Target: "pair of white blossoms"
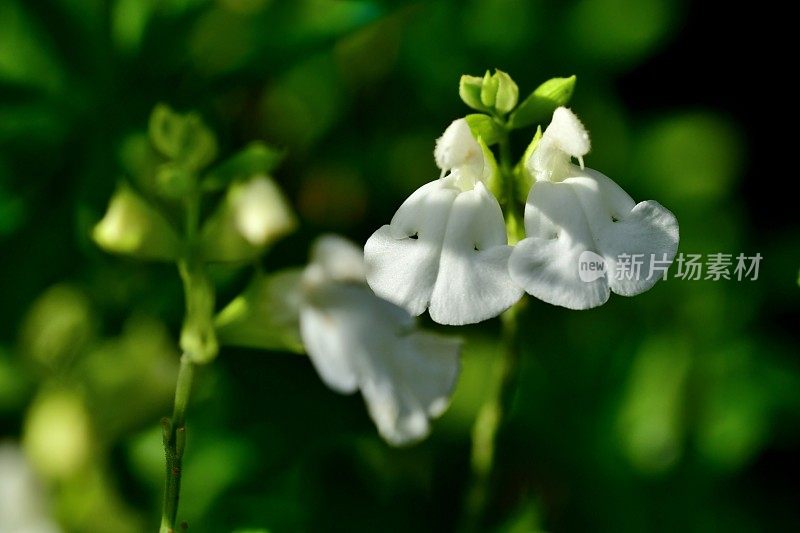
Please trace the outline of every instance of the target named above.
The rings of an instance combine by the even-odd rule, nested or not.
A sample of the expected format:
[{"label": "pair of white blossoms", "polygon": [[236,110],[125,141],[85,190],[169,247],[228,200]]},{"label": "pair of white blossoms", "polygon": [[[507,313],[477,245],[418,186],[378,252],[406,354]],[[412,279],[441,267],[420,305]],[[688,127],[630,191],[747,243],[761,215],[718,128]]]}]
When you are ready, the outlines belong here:
[{"label": "pair of white blossoms", "polygon": [[436,143],[435,158],[444,176],[419,188],[400,207],[389,224],[374,232],[365,245],[368,284],[377,294],[419,315],[427,308],[433,321],[456,326],[493,318],[515,303],[524,291],[548,303],[574,309],[588,309],[604,304],[612,292],[630,297],[650,289],[660,279],[644,270],[619,278],[607,274],[586,282],[580,277],[581,255],[589,251],[603,258],[609,273],[617,272],[617,258],[638,255],[668,264],[674,258],[678,243],[678,222],[673,214],[654,200],[637,203],[608,177],[583,165],[583,157],[590,151],[589,133],[571,110],[559,107],[524,168],[535,179],[527,199],[524,217],[526,237],[513,247],[508,245],[505,222],[500,205],[484,184],[494,170],[464,119],[455,120]]},{"label": "pair of white blossoms", "polygon": [[551,122],[525,166],[534,179],[524,213],[526,237],[513,247],[508,245],[502,208],[484,183],[495,169],[463,118],[452,123],[437,142],[434,156],[443,176],[419,188],[403,203],[389,224],[380,228],[368,240],[363,252],[339,237],[324,237],[315,245],[309,266],[304,270],[299,311],[301,336],[312,361],[324,382],[337,392],[350,393],[360,389],[381,435],[392,444],[404,444],[424,438],[429,431],[429,419],[444,412],[458,376],[460,343],[454,339],[416,330],[414,317],[428,309],[433,320],[443,324],[459,325],[478,322],[496,316],[516,302],[524,291],[547,302],[574,309],[588,309],[605,303],[612,291],[629,297],[652,288],[658,278],[637,275],[619,279],[606,275],[589,282],[580,280],[579,265],[581,254],[588,251],[601,255],[612,273],[621,254],[642,254],[672,261],[678,245],[678,223],[673,214],[655,201],[637,203],[608,177],[584,167],[582,158],[591,148],[586,129],[571,111],[563,107],[556,109]]}]

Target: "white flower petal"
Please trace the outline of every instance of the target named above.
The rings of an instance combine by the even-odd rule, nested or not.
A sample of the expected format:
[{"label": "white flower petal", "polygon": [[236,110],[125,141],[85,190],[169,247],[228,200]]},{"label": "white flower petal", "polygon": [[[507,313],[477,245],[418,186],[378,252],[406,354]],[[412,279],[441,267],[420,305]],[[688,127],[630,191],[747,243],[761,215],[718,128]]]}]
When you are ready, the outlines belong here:
[{"label": "white flower petal", "polygon": [[347,394],[355,392],[358,387],[357,374],[352,365],[352,348],[348,342],[347,331],[341,331],[342,323],[347,324],[346,318],[342,321],[342,317],[337,315],[337,307],[327,307],[307,306],[300,312],[300,326],[302,340],[310,359],[324,383],[332,389],[340,393]]},{"label": "white flower petal", "polygon": [[454,121],[450,124],[441,137],[437,140],[434,155],[438,167],[444,171],[455,169],[460,169],[478,180],[483,174],[485,162],[482,149],[472,133],[466,119],[462,118]]},{"label": "white flower petal", "polygon": [[586,309],[603,304],[609,297],[608,281],[604,275],[590,281],[582,281],[579,270],[581,253],[595,249],[594,241],[583,209],[570,183],[553,183],[544,181],[535,183],[528,199],[525,215],[526,238],[516,245],[509,262],[509,269],[512,279],[530,294],[546,302],[572,309]]},{"label": "white flower petal", "polygon": [[526,169],[538,180],[559,181],[570,176],[572,166],[570,157],[578,157],[583,167],[582,157],[588,153],[591,147],[588,133],[581,122],[572,111],[564,107],[560,107],[555,110],[551,122],[546,129],[537,147],[526,163]]},{"label": "white flower petal", "polygon": [[429,431],[428,418],[438,416],[446,405],[458,374],[460,342],[413,330],[413,319],[404,309],[377,297],[366,286],[336,283],[316,287],[310,294],[308,304],[301,313],[301,330],[310,357],[325,383],[335,390],[346,393],[361,389],[370,413],[383,437],[393,444],[404,444],[423,438]]},{"label": "white flower petal", "polygon": [[394,216],[391,223],[382,227],[369,238],[365,246],[364,254],[367,282],[377,295],[406,308],[414,315],[422,314],[428,305],[437,276],[441,251],[449,214],[458,191],[450,187],[448,180],[436,180],[421,187],[406,200]]},{"label": "white flower petal", "polygon": [[554,112],[551,122],[546,129],[543,135],[553,139],[561,150],[573,157],[581,157],[585,155],[589,152],[591,146],[588,133],[579,118],[569,109],[565,107],[559,107]]},{"label": "white flower petal", "polygon": [[[582,170],[583,176],[569,179],[582,204],[594,237],[596,247],[595,251],[604,257],[608,268],[609,284],[613,292],[621,295],[632,296],[649,290],[661,277],[649,275],[651,260],[662,261],[665,257],[670,263],[676,254],[679,238],[678,221],[672,213],[655,201],[647,201],[636,204],[628,194],[607,176],[591,169]],[[631,255],[631,260],[642,261],[638,272],[630,270],[629,275],[617,276],[617,260],[624,255]]]},{"label": "white flower petal", "polygon": [[324,235],[316,240],[311,251],[311,262],[320,265],[328,279],[338,281],[365,282],[365,269],[362,249],[350,241],[337,235]]},{"label": "white flower petal", "polygon": [[[606,176],[590,169],[582,170],[572,165],[572,176],[559,183],[537,182],[532,189],[526,207],[525,222],[528,238],[519,243],[511,258],[509,265],[512,278],[531,294],[547,302],[574,309],[586,309],[600,305],[607,300],[609,291],[628,296],[646,291],[658,281],[659,276],[650,276],[650,258],[660,261],[665,257],[671,262],[678,247],[678,225],[674,215],[659,204],[651,201],[635,204],[628,194]],[[622,254],[639,255],[642,265],[638,273],[631,272],[630,279],[617,275],[617,261]],[[581,277],[580,267],[586,267],[584,252],[593,252],[605,266],[604,275],[596,277],[586,270]]]},{"label": "white flower petal", "polygon": [[441,253],[438,275],[430,301],[430,314],[433,320],[442,324],[459,325],[478,322],[496,316],[509,307],[521,297],[523,291],[512,281],[508,272],[508,259],[512,249],[507,244],[505,225],[502,212],[497,201],[480,181],[473,190],[459,194],[450,213]]},{"label": "white flower petal", "polygon": [[418,331],[399,338],[393,349],[386,352],[387,357],[375,360],[371,375],[366,376],[362,389],[370,413],[383,437],[392,444],[401,445],[412,443],[426,437],[430,429],[428,420],[442,414],[448,403],[459,372],[459,359],[460,343],[452,339]]}]

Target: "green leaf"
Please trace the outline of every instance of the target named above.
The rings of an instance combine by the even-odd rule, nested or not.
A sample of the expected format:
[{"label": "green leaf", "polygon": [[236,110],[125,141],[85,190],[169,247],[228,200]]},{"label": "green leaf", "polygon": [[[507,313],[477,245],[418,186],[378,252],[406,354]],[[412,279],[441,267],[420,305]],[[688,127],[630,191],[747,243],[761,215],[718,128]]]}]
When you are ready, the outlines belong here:
[{"label": "green leaf", "polygon": [[498,86],[495,101],[495,108],[499,113],[504,114],[510,112],[517,104],[519,92],[517,84],[513,80],[508,74],[497,69],[494,76],[498,81]]},{"label": "green leaf", "polygon": [[160,103],[154,109],[151,115],[149,125],[149,132],[151,141],[157,150],[167,157],[186,166],[189,171],[197,171],[203,168],[215,159],[217,152],[217,146],[215,136],[196,113],[178,114],[166,105]]},{"label": "green leaf", "polygon": [[203,180],[202,187],[204,191],[214,191],[223,189],[236,180],[244,180],[259,175],[266,175],[271,173],[280,163],[285,156],[285,152],[272,147],[262,142],[258,141],[250,144],[239,152],[222,163],[209,172]]},{"label": "green leaf", "polygon": [[481,138],[489,146],[498,142],[503,134],[501,126],[493,119],[487,115],[483,114],[469,114],[465,118],[475,138]]},{"label": "green leaf", "polygon": [[58,55],[51,45],[52,35],[47,32],[35,15],[38,10],[34,8],[29,10],[33,3],[8,0],[3,0],[0,4],[0,53],[0,81],[41,89],[52,94],[63,90],[66,83],[66,76]]},{"label": "green leaf", "polygon": [[459,84],[459,94],[463,102],[468,106],[475,110],[484,111],[488,110],[483,104],[481,100],[481,89],[483,82],[483,78],[478,76],[462,75]]},{"label": "green leaf", "polygon": [[556,108],[567,104],[573,94],[576,79],[574,75],[567,78],[553,78],[543,83],[529,95],[509,117],[508,125],[512,128],[521,128],[532,124],[545,122],[552,114]]},{"label": "green leaf", "polygon": [[489,71],[487,71],[484,76],[481,89],[481,100],[482,104],[489,108],[493,108],[495,105],[497,93],[499,86],[499,79],[495,76],[490,75]]},{"label": "green leaf", "polygon": [[215,325],[218,337],[221,343],[228,345],[302,353],[304,349],[300,338],[299,319],[300,284],[302,268],[281,271],[268,275],[258,274],[242,294],[238,296],[216,316]]}]

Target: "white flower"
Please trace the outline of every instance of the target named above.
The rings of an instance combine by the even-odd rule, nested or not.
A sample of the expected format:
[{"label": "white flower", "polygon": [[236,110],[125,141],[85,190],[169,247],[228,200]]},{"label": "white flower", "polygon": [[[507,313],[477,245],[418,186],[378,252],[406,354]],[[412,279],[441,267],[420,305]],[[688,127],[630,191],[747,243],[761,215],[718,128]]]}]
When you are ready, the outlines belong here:
[{"label": "white flower", "polygon": [[446,408],[459,372],[460,341],[415,329],[415,320],[406,310],[376,296],[366,285],[362,251],[341,237],[328,236],[320,239],[313,248],[311,262],[303,273],[303,296],[300,308],[300,326],[302,339],[310,358],[323,381],[335,391],[346,394],[361,390],[370,414],[383,438],[395,445],[407,444],[423,438],[430,432],[429,418],[440,416]]},{"label": "white flower", "polygon": [[[525,211],[525,226],[527,238],[519,242],[511,256],[509,267],[512,278],[530,294],[547,302],[573,309],[587,309],[606,303],[611,291],[626,296],[639,294],[651,288],[662,276],[650,274],[652,262],[671,262],[675,255],[679,239],[678,222],[672,213],[655,201],[636,202],[623,190],[605,175],[584,167],[582,158],[590,149],[589,136],[578,118],[568,109],[560,107],[556,111],[538,146],[525,166],[536,180],[529,194]],[[587,260],[597,259],[604,268],[600,274],[585,275],[580,269],[588,267]],[[625,262],[632,260],[641,264],[641,269],[631,268],[627,271]],[[581,166],[571,163],[571,157],[577,158]]]},{"label": "white flower", "polygon": [[473,136],[464,118],[453,122],[438,141],[434,152],[437,163],[446,175],[419,188],[402,204],[388,225],[384,225],[369,238],[365,246],[366,276],[368,282],[377,295],[404,307],[417,316],[429,308],[431,319],[442,324],[459,325],[478,322],[498,315],[518,300],[523,291],[512,282],[506,266],[512,249],[508,246],[503,215],[498,202],[483,182],[494,173],[493,162]]}]

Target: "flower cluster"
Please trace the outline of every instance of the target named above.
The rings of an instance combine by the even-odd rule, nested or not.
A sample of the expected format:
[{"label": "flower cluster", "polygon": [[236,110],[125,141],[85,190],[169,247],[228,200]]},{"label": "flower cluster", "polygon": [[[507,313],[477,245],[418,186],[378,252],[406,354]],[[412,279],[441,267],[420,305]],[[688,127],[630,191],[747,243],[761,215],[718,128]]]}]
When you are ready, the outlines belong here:
[{"label": "flower cluster", "polygon": [[[603,259],[613,274],[619,256],[634,255],[672,262],[678,246],[678,222],[672,213],[655,201],[635,202],[624,190],[602,173],[585,167],[583,158],[590,151],[590,138],[582,123],[570,109],[559,105],[544,133],[536,138],[515,172],[500,172],[479,128],[470,126],[471,116],[453,121],[436,144],[434,156],[443,176],[420,187],[401,205],[389,224],[380,228],[365,242],[366,280],[377,294],[420,315],[427,308],[433,320],[443,324],[458,325],[478,322],[496,316],[516,302],[525,292],[549,303],[573,309],[587,309],[604,304],[612,292],[630,297],[650,289],[660,278],[637,275],[620,278],[606,274],[587,281],[579,275],[581,256],[590,252]],[[513,246],[508,246],[507,225],[502,208],[489,186],[498,181],[531,179],[524,210],[525,237]],[[515,115],[505,122],[496,115],[492,125],[502,137]],[[505,198],[507,210],[514,210],[514,196]],[[517,189],[513,184],[497,191]]]}]

